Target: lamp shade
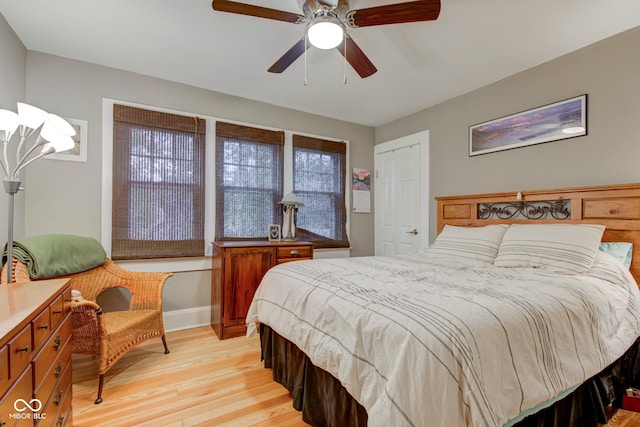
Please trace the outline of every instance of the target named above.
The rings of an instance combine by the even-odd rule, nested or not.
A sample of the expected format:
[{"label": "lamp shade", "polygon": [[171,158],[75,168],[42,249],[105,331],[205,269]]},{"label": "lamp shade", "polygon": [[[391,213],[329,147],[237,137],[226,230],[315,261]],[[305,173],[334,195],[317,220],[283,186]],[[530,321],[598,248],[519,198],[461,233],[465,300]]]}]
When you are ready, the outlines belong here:
[{"label": "lamp shade", "polygon": [[53,141],[51,141],[51,144],[54,148],[56,153],[67,151],[73,149],[75,146],[75,142],[71,136],[66,135],[60,137]]},{"label": "lamp shade", "polygon": [[2,140],[8,141],[11,137],[17,128],[19,124],[19,119],[18,114],[10,110],[0,109],[0,132],[4,132]]},{"label": "lamp shade", "polygon": [[67,135],[71,137],[76,135],[76,131],[71,124],[64,119],[57,115],[53,114],[49,114],[47,120],[51,122],[58,130]]},{"label": "lamp shade", "polygon": [[304,204],[293,192],[289,192],[278,204],[287,205],[300,206],[304,206]]},{"label": "lamp shade", "polygon": [[[44,124],[40,132],[40,143],[48,142],[55,150],[55,152],[59,152],[68,150],[74,147],[75,144],[71,136],[64,132],[55,124],[56,120],[49,119]],[[69,128],[73,129],[69,124]],[[50,154],[50,151],[45,154]]]},{"label": "lamp shade", "polygon": [[307,30],[307,37],[309,38],[309,42],[314,46],[321,49],[332,49],[339,45],[344,40],[344,28],[341,22],[337,18],[330,16],[321,16],[311,22]]},{"label": "lamp shade", "polygon": [[47,120],[48,116],[47,112],[37,107],[25,103],[17,102],[18,112],[20,124],[27,127],[31,129],[36,129],[40,126]]}]

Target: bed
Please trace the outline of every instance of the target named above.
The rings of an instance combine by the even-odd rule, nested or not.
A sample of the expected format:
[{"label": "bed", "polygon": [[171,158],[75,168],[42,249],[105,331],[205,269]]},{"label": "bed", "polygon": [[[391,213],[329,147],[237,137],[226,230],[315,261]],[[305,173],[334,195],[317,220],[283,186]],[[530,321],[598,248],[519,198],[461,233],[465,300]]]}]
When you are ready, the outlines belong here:
[{"label": "bed", "polygon": [[260,333],[264,366],[273,369],[274,380],[288,388],[304,420],[313,425],[358,426],[587,426],[606,421],[605,407],[615,403],[624,387],[636,381],[640,325],[640,294],[636,280],[640,271],[640,251],[631,249],[640,245],[640,183],[608,186],[447,197],[437,197],[438,236],[429,249],[401,256],[300,261],[276,266],[265,275],[247,314],[248,334]]}]

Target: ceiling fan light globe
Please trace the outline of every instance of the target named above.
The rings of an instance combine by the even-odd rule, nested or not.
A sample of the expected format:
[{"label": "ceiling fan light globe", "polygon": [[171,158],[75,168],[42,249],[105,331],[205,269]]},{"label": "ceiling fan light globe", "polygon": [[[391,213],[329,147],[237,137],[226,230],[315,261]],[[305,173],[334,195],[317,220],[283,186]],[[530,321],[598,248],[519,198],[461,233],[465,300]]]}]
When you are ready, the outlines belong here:
[{"label": "ceiling fan light globe", "polygon": [[310,43],[314,46],[320,49],[332,49],[339,45],[344,39],[344,29],[342,25],[331,20],[320,19],[312,23],[307,30],[307,35]]}]

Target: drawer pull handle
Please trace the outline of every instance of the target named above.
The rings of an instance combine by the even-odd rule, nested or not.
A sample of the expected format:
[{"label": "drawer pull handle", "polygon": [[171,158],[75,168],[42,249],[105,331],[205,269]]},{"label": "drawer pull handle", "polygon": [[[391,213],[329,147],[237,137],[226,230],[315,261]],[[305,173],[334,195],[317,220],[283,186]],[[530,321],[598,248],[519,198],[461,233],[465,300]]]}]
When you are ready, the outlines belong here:
[{"label": "drawer pull handle", "polygon": [[299,254],[299,250],[293,249],[295,250],[291,250],[290,253],[292,255],[297,255]]},{"label": "drawer pull handle", "polygon": [[54,350],[58,350],[60,348],[61,342],[61,337],[59,336],[58,335],[54,341],[54,342],[53,346]]},{"label": "drawer pull handle", "polygon": [[60,403],[61,397],[62,397],[63,391],[59,389],[57,393],[53,402],[57,407]]},{"label": "drawer pull handle", "polygon": [[63,426],[64,424],[65,417],[61,416],[60,416],[57,421],[56,426]]},{"label": "drawer pull handle", "polygon": [[54,309],[53,314],[61,314],[62,312],[62,310],[55,310]]},{"label": "drawer pull handle", "polygon": [[58,363],[54,372],[54,375],[57,379],[60,376],[62,369],[64,365],[62,363]]},{"label": "drawer pull handle", "polygon": [[17,349],[17,352],[22,352],[22,351],[26,352],[30,351],[30,346],[28,345],[25,346]]},{"label": "drawer pull handle", "polygon": [[49,325],[48,324],[45,324],[38,326],[38,329],[45,329],[45,330],[49,328]]}]

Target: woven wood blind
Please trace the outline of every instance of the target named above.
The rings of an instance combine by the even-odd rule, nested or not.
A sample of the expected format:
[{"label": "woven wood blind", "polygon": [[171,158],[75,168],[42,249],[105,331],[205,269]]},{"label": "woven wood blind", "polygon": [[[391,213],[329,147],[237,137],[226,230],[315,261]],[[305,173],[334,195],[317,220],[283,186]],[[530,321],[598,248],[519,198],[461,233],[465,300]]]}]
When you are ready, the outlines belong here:
[{"label": "woven wood blind", "polygon": [[316,248],[350,247],[346,231],[346,213],[345,190],[346,168],[346,143],[338,142],[298,135],[293,135],[293,160],[294,192],[305,204],[298,210],[296,224],[296,235],[299,239],[313,242]]},{"label": "woven wood blind", "polygon": [[276,203],[282,199],[283,186],[284,132],[268,130],[223,122],[216,122],[216,229],[215,236],[216,240],[244,240],[267,239],[269,224],[282,224],[281,206]]},{"label": "woven wood blind", "polygon": [[165,113],[116,104],[114,109],[113,174],[112,216],[112,259],[133,259],[204,256],[205,137],[206,121],[198,118]]}]

